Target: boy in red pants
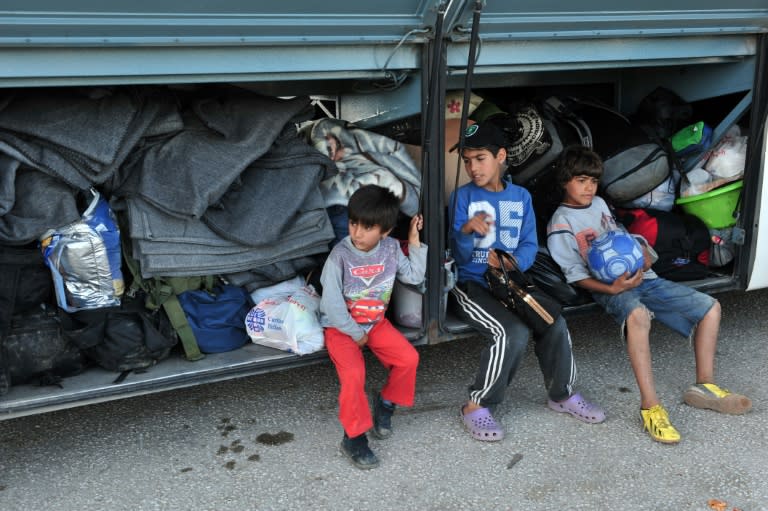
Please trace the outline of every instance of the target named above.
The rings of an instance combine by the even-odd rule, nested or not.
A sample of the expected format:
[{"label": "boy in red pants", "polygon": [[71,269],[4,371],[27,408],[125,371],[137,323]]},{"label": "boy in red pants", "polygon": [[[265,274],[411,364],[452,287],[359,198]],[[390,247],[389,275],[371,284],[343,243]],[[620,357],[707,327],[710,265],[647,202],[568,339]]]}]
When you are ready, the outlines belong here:
[{"label": "boy in red pants", "polygon": [[[321,282],[323,291],[320,305],[321,323],[325,330],[325,344],[340,379],[339,418],[345,432],[340,449],[358,468],[367,469],[377,466],[379,461],[368,445],[366,433],[372,426],[374,436],[383,440],[392,434],[391,418],[396,405],[412,406],[414,401],[416,373],[419,358],[417,352],[402,334],[384,317],[396,277],[405,283],[420,284],[425,276],[427,248],[418,238],[423,225],[422,215],[416,215],[411,219],[408,237],[410,255],[404,256],[398,241],[387,236],[395,226],[401,200],[387,189],[376,185],[360,187],[348,202],[349,235],[334,246],[323,268]],[[389,371],[386,383],[377,396],[372,417],[365,389],[365,366],[362,349],[366,345]]]}]

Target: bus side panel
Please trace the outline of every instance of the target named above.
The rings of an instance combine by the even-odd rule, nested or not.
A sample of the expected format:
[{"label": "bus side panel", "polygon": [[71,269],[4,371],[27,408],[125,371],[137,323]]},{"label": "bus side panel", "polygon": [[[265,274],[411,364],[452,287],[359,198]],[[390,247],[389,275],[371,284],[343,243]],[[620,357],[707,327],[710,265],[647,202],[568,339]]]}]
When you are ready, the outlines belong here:
[{"label": "bus side panel", "polygon": [[[748,281],[746,290],[750,290],[768,287],[768,257],[764,254],[768,254],[768,209],[761,206],[768,204],[768,179],[765,179],[766,165],[768,161],[768,138],[765,128],[768,128],[768,120],[764,120],[765,124],[763,131],[763,135],[762,146],[763,150],[760,167],[760,177],[758,189],[759,190],[755,208],[755,222],[753,226],[755,239],[754,261]],[[761,226],[766,228],[760,229]]]}]

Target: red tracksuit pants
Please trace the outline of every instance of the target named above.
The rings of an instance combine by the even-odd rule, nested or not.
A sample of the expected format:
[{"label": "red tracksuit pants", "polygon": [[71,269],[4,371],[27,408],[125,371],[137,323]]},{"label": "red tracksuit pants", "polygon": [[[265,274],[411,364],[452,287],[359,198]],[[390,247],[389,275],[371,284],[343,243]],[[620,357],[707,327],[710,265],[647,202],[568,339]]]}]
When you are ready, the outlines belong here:
[{"label": "red tracksuit pants", "polygon": [[[347,436],[356,437],[372,428],[373,422],[365,387],[366,372],[363,351],[351,337],[334,328],[325,328],[325,346],[336,368],[340,382],[339,405],[339,419]],[[387,319],[383,319],[370,330],[368,337],[367,346],[389,372],[386,383],[381,390],[382,398],[401,406],[412,406],[414,402],[417,364],[419,360],[418,352],[408,341]]]}]

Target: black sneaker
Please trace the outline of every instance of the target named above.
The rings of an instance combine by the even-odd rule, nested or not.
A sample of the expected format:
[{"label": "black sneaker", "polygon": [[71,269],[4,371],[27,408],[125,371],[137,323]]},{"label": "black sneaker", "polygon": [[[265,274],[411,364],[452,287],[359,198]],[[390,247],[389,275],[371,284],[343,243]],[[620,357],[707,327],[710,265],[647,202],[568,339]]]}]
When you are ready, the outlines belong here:
[{"label": "black sneaker", "polygon": [[373,414],[374,426],[372,432],[375,437],[379,439],[388,439],[392,434],[391,418],[395,410],[395,404],[388,405],[383,402],[380,394],[378,394],[375,401]]},{"label": "black sneaker", "polygon": [[345,434],[341,444],[341,452],[357,467],[361,469],[369,469],[377,467],[379,463],[378,459],[368,446],[367,436],[364,434],[356,437],[350,438]]}]

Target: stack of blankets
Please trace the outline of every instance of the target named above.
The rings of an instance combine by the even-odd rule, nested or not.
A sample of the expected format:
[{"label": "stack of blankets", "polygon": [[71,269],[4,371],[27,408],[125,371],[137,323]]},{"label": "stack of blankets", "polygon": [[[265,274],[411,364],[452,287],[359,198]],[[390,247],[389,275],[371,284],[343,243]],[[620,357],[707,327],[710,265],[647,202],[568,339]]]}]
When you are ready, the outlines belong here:
[{"label": "stack of blankets", "polygon": [[299,137],[296,125],[312,116],[309,98],[275,99],[230,89],[220,93],[182,98],[163,89],[121,88],[23,92],[0,99],[0,244],[22,245],[37,241],[46,231],[80,219],[79,192],[96,186],[111,198],[111,206],[125,221],[133,257],[138,260],[144,277],[225,274],[254,270],[265,275],[290,274],[311,262],[306,256],[327,251],[333,233],[319,184],[337,171],[333,162]]},{"label": "stack of blankets", "polygon": [[403,198],[401,210],[409,216],[418,212],[421,176],[402,144],[336,119],[313,120],[314,110],[308,97],[285,99],[267,97],[234,87],[179,89],[145,87],[40,89],[10,92],[0,98],[0,244],[14,246],[34,244],[51,231],[80,220],[88,190],[95,189],[105,195],[120,220],[124,245],[138,262],[143,277],[217,275],[251,290],[290,278],[319,264],[316,255],[326,253],[335,233],[326,208],[345,206],[350,195],[360,186],[371,183],[386,186]]}]

